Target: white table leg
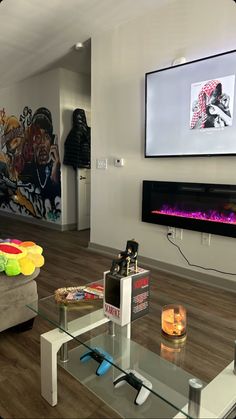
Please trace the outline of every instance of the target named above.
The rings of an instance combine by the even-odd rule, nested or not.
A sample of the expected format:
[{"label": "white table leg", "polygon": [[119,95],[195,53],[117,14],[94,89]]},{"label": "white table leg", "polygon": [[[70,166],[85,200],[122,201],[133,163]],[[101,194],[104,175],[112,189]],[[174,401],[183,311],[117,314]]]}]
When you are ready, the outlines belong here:
[{"label": "white table leg", "polygon": [[122,336],[127,337],[125,338],[130,339],[131,337],[131,323],[128,323],[128,324],[122,327],[121,328],[121,332]]},{"label": "white table leg", "polygon": [[57,403],[57,353],[61,346],[61,342],[51,342],[45,338],[42,334],[40,338],[41,352],[41,394],[47,401],[51,406],[55,406]]},{"label": "white table leg", "polygon": [[[62,305],[59,310],[59,317],[60,327],[64,330],[68,330],[67,310],[67,306],[64,306]],[[67,362],[68,360],[68,345],[69,344],[65,343],[61,346],[60,351],[60,361],[63,362]],[[61,331],[62,333],[62,330]]]},{"label": "white table leg", "polygon": [[41,394],[48,402],[51,406],[55,406],[57,403],[57,354],[62,345],[66,344],[75,337],[87,332],[110,321],[108,318],[104,317],[103,313],[103,309],[102,309],[84,316],[79,319],[71,321],[68,325],[70,331],[70,335],[56,328],[40,336],[41,348]]}]

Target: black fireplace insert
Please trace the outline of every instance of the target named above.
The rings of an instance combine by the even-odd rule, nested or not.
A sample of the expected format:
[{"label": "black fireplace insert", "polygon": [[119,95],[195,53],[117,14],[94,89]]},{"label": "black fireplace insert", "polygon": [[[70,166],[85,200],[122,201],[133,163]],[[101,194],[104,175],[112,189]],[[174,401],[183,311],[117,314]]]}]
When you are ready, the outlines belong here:
[{"label": "black fireplace insert", "polygon": [[158,224],[180,228],[226,236],[236,237],[236,185],[218,184],[194,183],[155,181],[143,180],[142,207],[142,221],[150,223]]}]

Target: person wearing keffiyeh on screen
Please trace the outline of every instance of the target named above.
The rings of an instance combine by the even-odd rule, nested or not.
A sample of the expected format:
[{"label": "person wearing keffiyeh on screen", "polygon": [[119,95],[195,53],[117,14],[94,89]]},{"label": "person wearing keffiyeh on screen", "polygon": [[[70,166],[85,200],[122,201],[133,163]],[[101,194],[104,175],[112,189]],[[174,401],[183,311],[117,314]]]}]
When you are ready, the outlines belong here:
[{"label": "person wearing keffiyeh on screen", "polygon": [[193,116],[191,122],[191,129],[209,128],[213,127],[217,128],[227,126],[232,124],[232,120],[231,115],[229,108],[229,104],[230,98],[226,93],[222,93],[222,84],[217,80],[210,80],[202,87],[198,95],[198,100],[194,101],[192,106]]}]

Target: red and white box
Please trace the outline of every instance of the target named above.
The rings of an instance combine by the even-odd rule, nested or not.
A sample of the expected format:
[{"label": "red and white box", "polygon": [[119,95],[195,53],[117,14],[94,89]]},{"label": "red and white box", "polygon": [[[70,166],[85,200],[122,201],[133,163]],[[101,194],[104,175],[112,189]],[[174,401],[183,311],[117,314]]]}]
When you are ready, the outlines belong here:
[{"label": "red and white box", "polygon": [[150,287],[150,271],[138,267],[138,272],[131,272],[129,276],[121,277],[118,275],[114,275],[109,272],[104,272],[104,315],[109,318],[113,322],[122,326],[126,325],[132,321],[148,313],[149,309]]}]

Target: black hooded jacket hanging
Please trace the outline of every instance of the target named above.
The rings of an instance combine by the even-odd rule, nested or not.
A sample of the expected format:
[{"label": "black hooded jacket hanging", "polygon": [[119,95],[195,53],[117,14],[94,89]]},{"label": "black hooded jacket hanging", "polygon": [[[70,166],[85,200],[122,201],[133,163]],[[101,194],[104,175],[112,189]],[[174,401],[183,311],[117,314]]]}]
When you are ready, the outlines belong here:
[{"label": "black hooded jacket hanging", "polygon": [[73,112],[73,126],[66,139],[64,147],[64,157],[63,164],[72,166],[75,170],[77,168],[90,168],[90,127],[88,127],[86,119],[85,110],[77,108]]}]

